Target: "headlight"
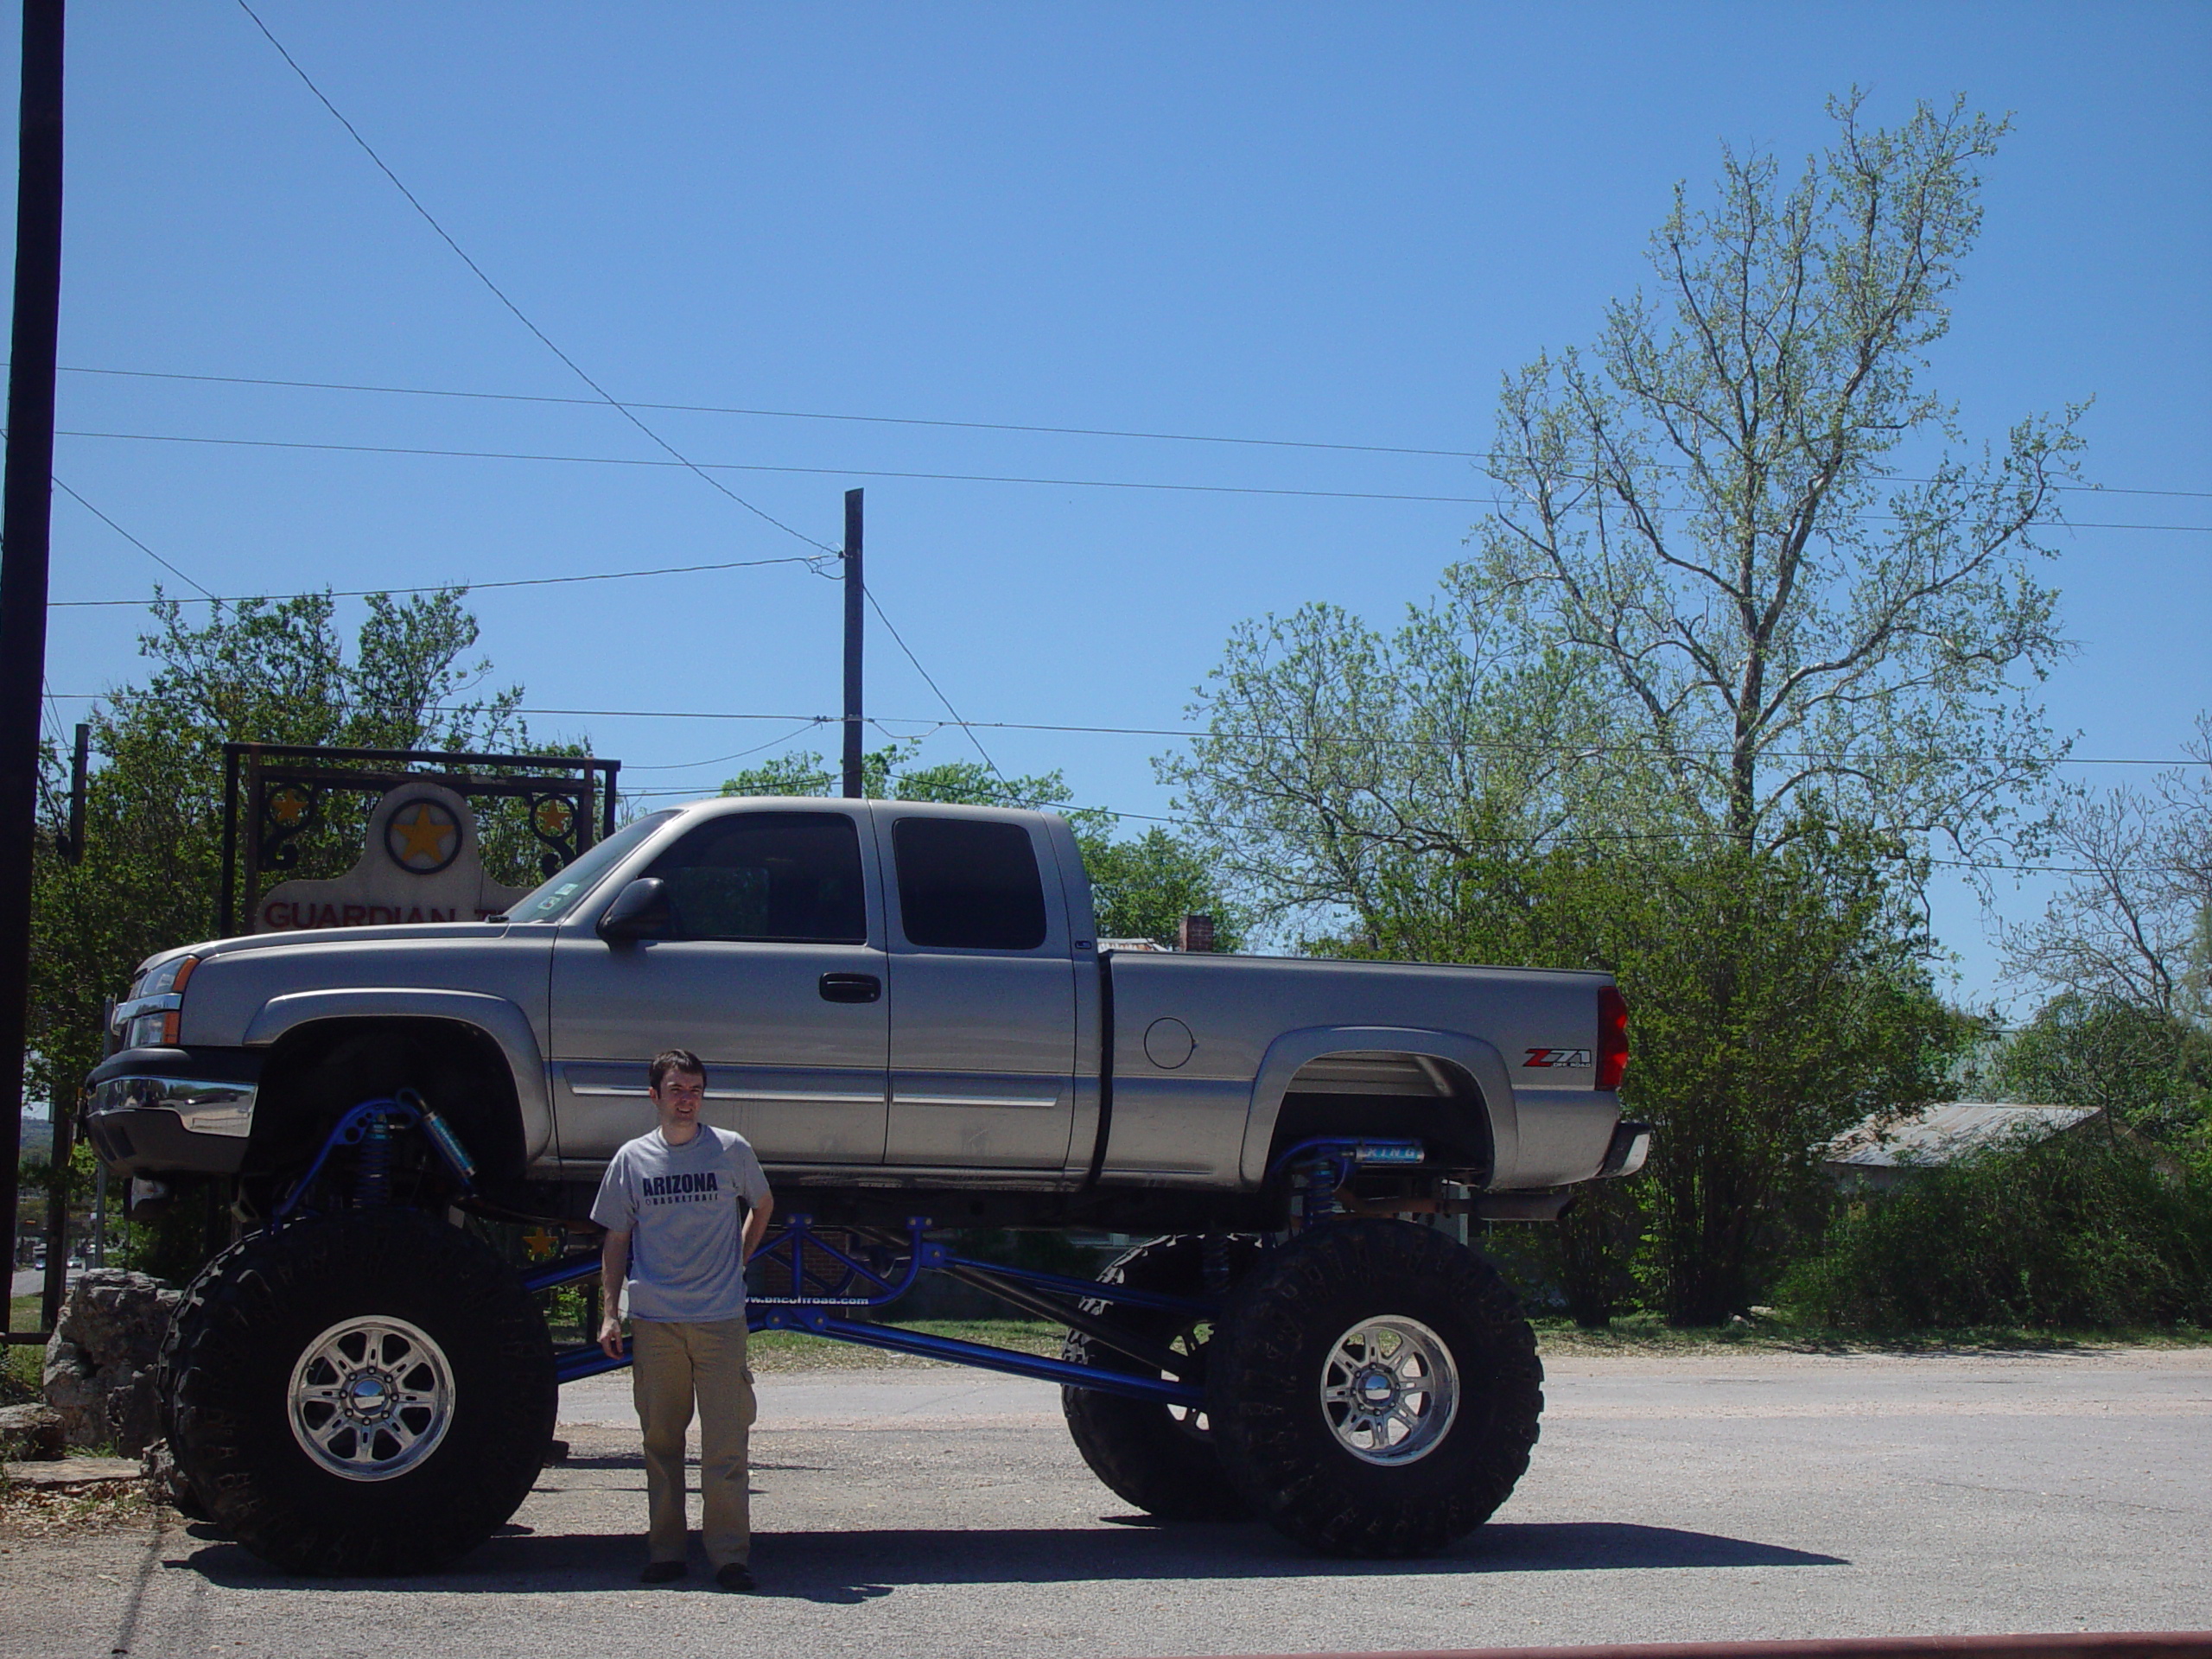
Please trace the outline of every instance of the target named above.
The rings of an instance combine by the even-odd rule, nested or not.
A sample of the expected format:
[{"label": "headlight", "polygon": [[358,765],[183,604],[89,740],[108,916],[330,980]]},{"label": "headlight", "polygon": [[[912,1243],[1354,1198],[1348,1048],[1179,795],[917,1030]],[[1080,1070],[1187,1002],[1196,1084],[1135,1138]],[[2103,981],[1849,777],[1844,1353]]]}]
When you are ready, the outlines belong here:
[{"label": "headlight", "polygon": [[123,1047],[174,1046],[180,1041],[181,1007],[185,988],[200,959],[188,954],[170,960],[143,976],[133,988],[131,997],[117,1010],[115,1033]]},{"label": "headlight", "polygon": [[133,991],[133,998],[173,994],[181,995],[190,976],[199,962],[198,957],[188,954],[169,960],[145,975]]}]

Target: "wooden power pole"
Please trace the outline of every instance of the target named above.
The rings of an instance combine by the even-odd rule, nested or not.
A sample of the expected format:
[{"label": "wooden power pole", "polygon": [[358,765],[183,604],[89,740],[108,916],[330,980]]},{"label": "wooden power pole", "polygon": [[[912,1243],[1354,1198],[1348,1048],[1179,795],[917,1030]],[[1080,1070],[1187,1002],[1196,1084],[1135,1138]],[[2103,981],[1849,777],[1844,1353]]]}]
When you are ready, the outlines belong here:
[{"label": "wooden power pole", "polygon": [[[14,1269],[27,1031],[30,918],[46,631],[62,211],[64,0],[23,0],[17,224],[3,496],[0,496],[0,1214],[6,1226],[9,1273]],[[0,1336],[8,1335],[8,1303],[0,1300]]]},{"label": "wooden power pole", "polygon": [[856,488],[844,493],[845,524],[843,550],[844,624],[843,677],[842,793],[847,798],[861,798],[864,794],[862,747],[862,652],[865,606],[863,565],[863,491]]}]

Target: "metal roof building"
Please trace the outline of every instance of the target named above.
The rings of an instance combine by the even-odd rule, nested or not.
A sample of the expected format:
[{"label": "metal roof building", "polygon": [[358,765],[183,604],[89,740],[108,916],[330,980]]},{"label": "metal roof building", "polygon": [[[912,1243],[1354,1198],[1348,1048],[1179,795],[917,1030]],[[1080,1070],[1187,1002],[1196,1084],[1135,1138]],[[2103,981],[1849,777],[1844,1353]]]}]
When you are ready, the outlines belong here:
[{"label": "metal roof building", "polygon": [[1907,1117],[1879,1113],[1847,1131],[1820,1149],[1822,1170],[1840,1185],[1882,1191],[1909,1179],[1916,1169],[1947,1165],[1973,1153],[2006,1141],[2040,1141],[2075,1129],[2101,1114],[2094,1108],[2010,1103],[1946,1103]]}]

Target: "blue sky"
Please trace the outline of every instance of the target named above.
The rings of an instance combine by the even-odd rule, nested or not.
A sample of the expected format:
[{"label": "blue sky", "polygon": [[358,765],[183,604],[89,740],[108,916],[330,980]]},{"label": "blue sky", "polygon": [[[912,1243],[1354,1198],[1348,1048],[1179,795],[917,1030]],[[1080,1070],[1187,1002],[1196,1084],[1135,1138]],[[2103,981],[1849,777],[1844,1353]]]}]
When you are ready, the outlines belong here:
[{"label": "blue sky", "polygon": [[[2201,493],[2075,499],[2075,518],[2132,524],[2211,525],[2212,11],[2200,5],[961,6],[315,6],[268,0],[262,15],[335,103],[520,308],[623,399],[790,411],[1478,450],[1502,374],[1541,350],[1589,340],[1607,298],[1631,289],[1674,181],[1710,178],[1722,140],[1798,156],[1824,139],[1823,97],[1859,82],[1882,121],[1957,92],[2018,124],[1988,176],[1986,222],[1934,376],[1975,435],[2091,395],[2089,476],[2111,487]],[[870,575],[890,616],[961,713],[974,721],[1170,727],[1239,619],[1329,598],[1385,623],[1429,591],[1480,509],[1459,503],[895,478],[921,473],[1451,498],[1486,493],[1465,460],[671,411],[646,417],[693,460],[819,471],[715,474],[762,511],[834,545],[843,487],[867,486]],[[73,7],[63,363],[86,368],[589,397],[439,242],[232,3],[79,4]],[[57,475],[216,593],[486,582],[808,552],[683,470],[64,436]],[[474,602],[501,679],[524,682],[531,707],[817,715],[837,708],[836,587],[789,564],[702,575],[483,592]],[[2212,533],[2082,529],[2052,570],[2079,652],[2044,688],[2053,718],[2088,757],[2172,757],[2212,695]],[[302,391],[69,372],[60,391],[67,431],[653,460],[653,444],[605,408]],[[711,788],[753,745],[776,751],[791,724],[546,715],[539,736],[588,735],[639,789]],[[1085,802],[1160,813],[1149,738],[993,732],[983,740],[1006,771],[1063,768]],[[55,599],[131,598],[173,578],[71,499],[56,499]],[[142,612],[57,608],[48,680],[63,695],[129,680]],[[1982,906],[1946,883],[1935,914],[1967,995],[1993,989]],[[879,630],[871,640],[871,707],[926,721],[944,709]]]}]

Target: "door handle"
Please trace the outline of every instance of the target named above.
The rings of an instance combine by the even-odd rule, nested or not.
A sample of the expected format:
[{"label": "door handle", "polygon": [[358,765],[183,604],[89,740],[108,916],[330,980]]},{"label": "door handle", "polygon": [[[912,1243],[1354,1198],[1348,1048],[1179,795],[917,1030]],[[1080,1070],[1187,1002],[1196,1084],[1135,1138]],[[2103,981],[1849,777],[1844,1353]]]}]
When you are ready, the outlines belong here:
[{"label": "door handle", "polygon": [[823,1000],[834,1002],[861,1004],[872,1003],[879,1000],[881,994],[881,982],[877,976],[867,974],[830,972],[822,975],[818,982],[819,993]]}]

